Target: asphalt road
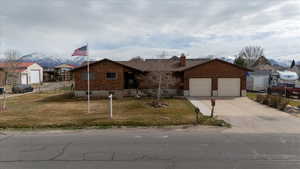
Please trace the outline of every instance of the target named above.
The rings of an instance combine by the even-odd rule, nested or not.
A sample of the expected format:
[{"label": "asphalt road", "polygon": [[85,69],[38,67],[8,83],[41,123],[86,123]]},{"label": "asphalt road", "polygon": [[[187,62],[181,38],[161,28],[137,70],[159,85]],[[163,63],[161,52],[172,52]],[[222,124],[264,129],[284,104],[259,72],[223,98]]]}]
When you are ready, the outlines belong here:
[{"label": "asphalt road", "polygon": [[195,128],[181,129],[120,129],[90,130],[39,132],[8,132],[0,134],[0,169],[97,169],[95,168],[107,169],[197,169],[201,168],[208,169],[300,169],[300,135],[296,133],[283,134],[279,133],[235,133],[220,128],[202,127]]}]

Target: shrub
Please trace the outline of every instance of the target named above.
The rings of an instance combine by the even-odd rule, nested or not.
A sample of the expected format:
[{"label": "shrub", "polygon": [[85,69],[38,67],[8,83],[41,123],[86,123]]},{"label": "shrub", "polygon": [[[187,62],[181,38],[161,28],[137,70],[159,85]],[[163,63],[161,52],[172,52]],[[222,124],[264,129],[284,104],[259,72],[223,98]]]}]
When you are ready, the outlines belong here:
[{"label": "shrub", "polygon": [[269,96],[270,100],[269,99],[269,104],[271,107],[278,108],[278,107],[280,104],[282,99],[281,98],[283,97],[279,96]]},{"label": "shrub", "polygon": [[281,109],[279,110],[284,110],[289,103],[289,100],[288,99],[283,97],[280,95],[276,96],[268,95],[262,95],[260,94],[256,96],[256,101],[263,104],[276,108]]},{"label": "shrub", "polygon": [[262,97],[264,98],[263,99],[262,103],[266,105],[269,105],[270,101],[270,95],[266,95]]},{"label": "shrub", "polygon": [[262,102],[264,98],[264,96],[260,94],[257,94],[256,97],[256,101],[260,103],[262,103]]},{"label": "shrub", "polygon": [[280,97],[280,103],[279,103],[277,108],[281,110],[284,110],[289,103],[289,100],[286,98]]}]

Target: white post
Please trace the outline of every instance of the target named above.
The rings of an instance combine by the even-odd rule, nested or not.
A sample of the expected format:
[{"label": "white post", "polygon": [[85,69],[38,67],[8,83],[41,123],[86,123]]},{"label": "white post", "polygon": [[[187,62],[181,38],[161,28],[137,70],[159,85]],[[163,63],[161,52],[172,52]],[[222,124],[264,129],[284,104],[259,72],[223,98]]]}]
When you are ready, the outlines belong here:
[{"label": "white post", "polygon": [[109,97],[109,108],[110,118],[111,120],[113,116],[112,111],[112,94],[110,94]]},{"label": "white post", "polygon": [[88,47],[88,43],[87,45],[87,66],[88,80],[87,79],[88,83],[87,81],[88,89],[88,113],[90,113],[90,79],[89,64],[89,58]]}]

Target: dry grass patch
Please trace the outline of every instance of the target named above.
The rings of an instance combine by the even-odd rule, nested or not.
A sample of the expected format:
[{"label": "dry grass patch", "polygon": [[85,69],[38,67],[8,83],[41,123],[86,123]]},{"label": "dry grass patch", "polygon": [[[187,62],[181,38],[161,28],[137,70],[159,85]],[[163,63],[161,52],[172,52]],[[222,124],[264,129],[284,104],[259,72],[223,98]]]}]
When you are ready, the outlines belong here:
[{"label": "dry grass patch", "polygon": [[[187,101],[183,99],[163,99],[163,102],[167,103],[169,107],[155,108],[147,104],[153,100],[149,99],[140,99],[128,98],[117,100],[113,100],[113,120],[108,119],[108,100],[91,100],[91,112],[87,113],[87,103],[85,99],[73,98],[71,94],[63,91],[51,91],[53,92],[48,92],[29,94],[8,99],[8,110],[1,112],[0,124],[0,128],[32,128],[65,127],[78,128],[96,126],[155,126],[168,125],[191,124],[195,123],[195,116],[194,107]],[[210,118],[201,116],[200,120],[202,124],[223,126],[226,122]]]}]

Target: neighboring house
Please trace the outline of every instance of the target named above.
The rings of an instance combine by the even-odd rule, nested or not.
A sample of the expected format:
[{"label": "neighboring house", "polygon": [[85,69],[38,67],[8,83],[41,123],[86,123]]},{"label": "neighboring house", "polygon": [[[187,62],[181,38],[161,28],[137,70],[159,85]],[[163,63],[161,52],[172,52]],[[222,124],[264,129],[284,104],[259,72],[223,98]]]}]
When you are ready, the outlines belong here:
[{"label": "neighboring house", "polygon": [[53,67],[44,67],[43,70],[43,82],[52,82],[56,81],[55,70]]},{"label": "neighboring house", "polygon": [[66,64],[63,64],[59,65],[54,68],[56,76],[58,81],[68,81],[72,80],[72,73],[70,71],[76,67],[75,65]]},{"label": "neighboring house", "polygon": [[262,57],[259,57],[251,67],[252,70],[255,71],[266,71],[273,72],[278,70],[279,68],[280,67],[273,66],[269,60],[264,56],[260,56]]},{"label": "neighboring house", "polygon": [[252,91],[267,91],[268,86],[269,88],[269,84],[270,74],[273,72],[261,70],[256,70],[256,71],[248,73],[247,80],[247,90]]},{"label": "neighboring house", "polygon": [[247,90],[252,91],[266,91],[269,85],[269,80],[271,73],[277,71],[279,68],[275,66],[273,66],[269,60],[266,57],[262,56],[256,60],[256,61],[251,67],[251,69],[254,71],[247,74]]},{"label": "neighboring house", "polygon": [[44,68],[44,82],[64,81],[68,81],[72,80],[72,73],[70,71],[76,67],[75,65],[66,64],[62,64],[52,68]]},{"label": "neighboring house", "polygon": [[[152,59],[128,61],[114,61],[106,59],[90,63],[90,88],[92,96],[106,96],[110,93],[121,96],[130,96],[138,94],[145,95],[156,95],[157,91],[159,76],[160,72],[162,75],[162,82],[161,87],[163,96],[246,96],[246,75],[249,70],[219,59],[187,59],[183,54],[180,58],[176,57],[173,57],[169,59]],[[74,80],[75,84],[74,88],[76,96],[87,96],[87,66],[83,65],[72,70],[74,74]]]},{"label": "neighboring house", "polygon": [[43,80],[43,68],[38,64],[34,62],[17,62],[13,63],[4,62],[0,63],[0,68],[4,69],[7,74],[7,82],[9,85],[22,84],[38,84],[42,82]]}]

